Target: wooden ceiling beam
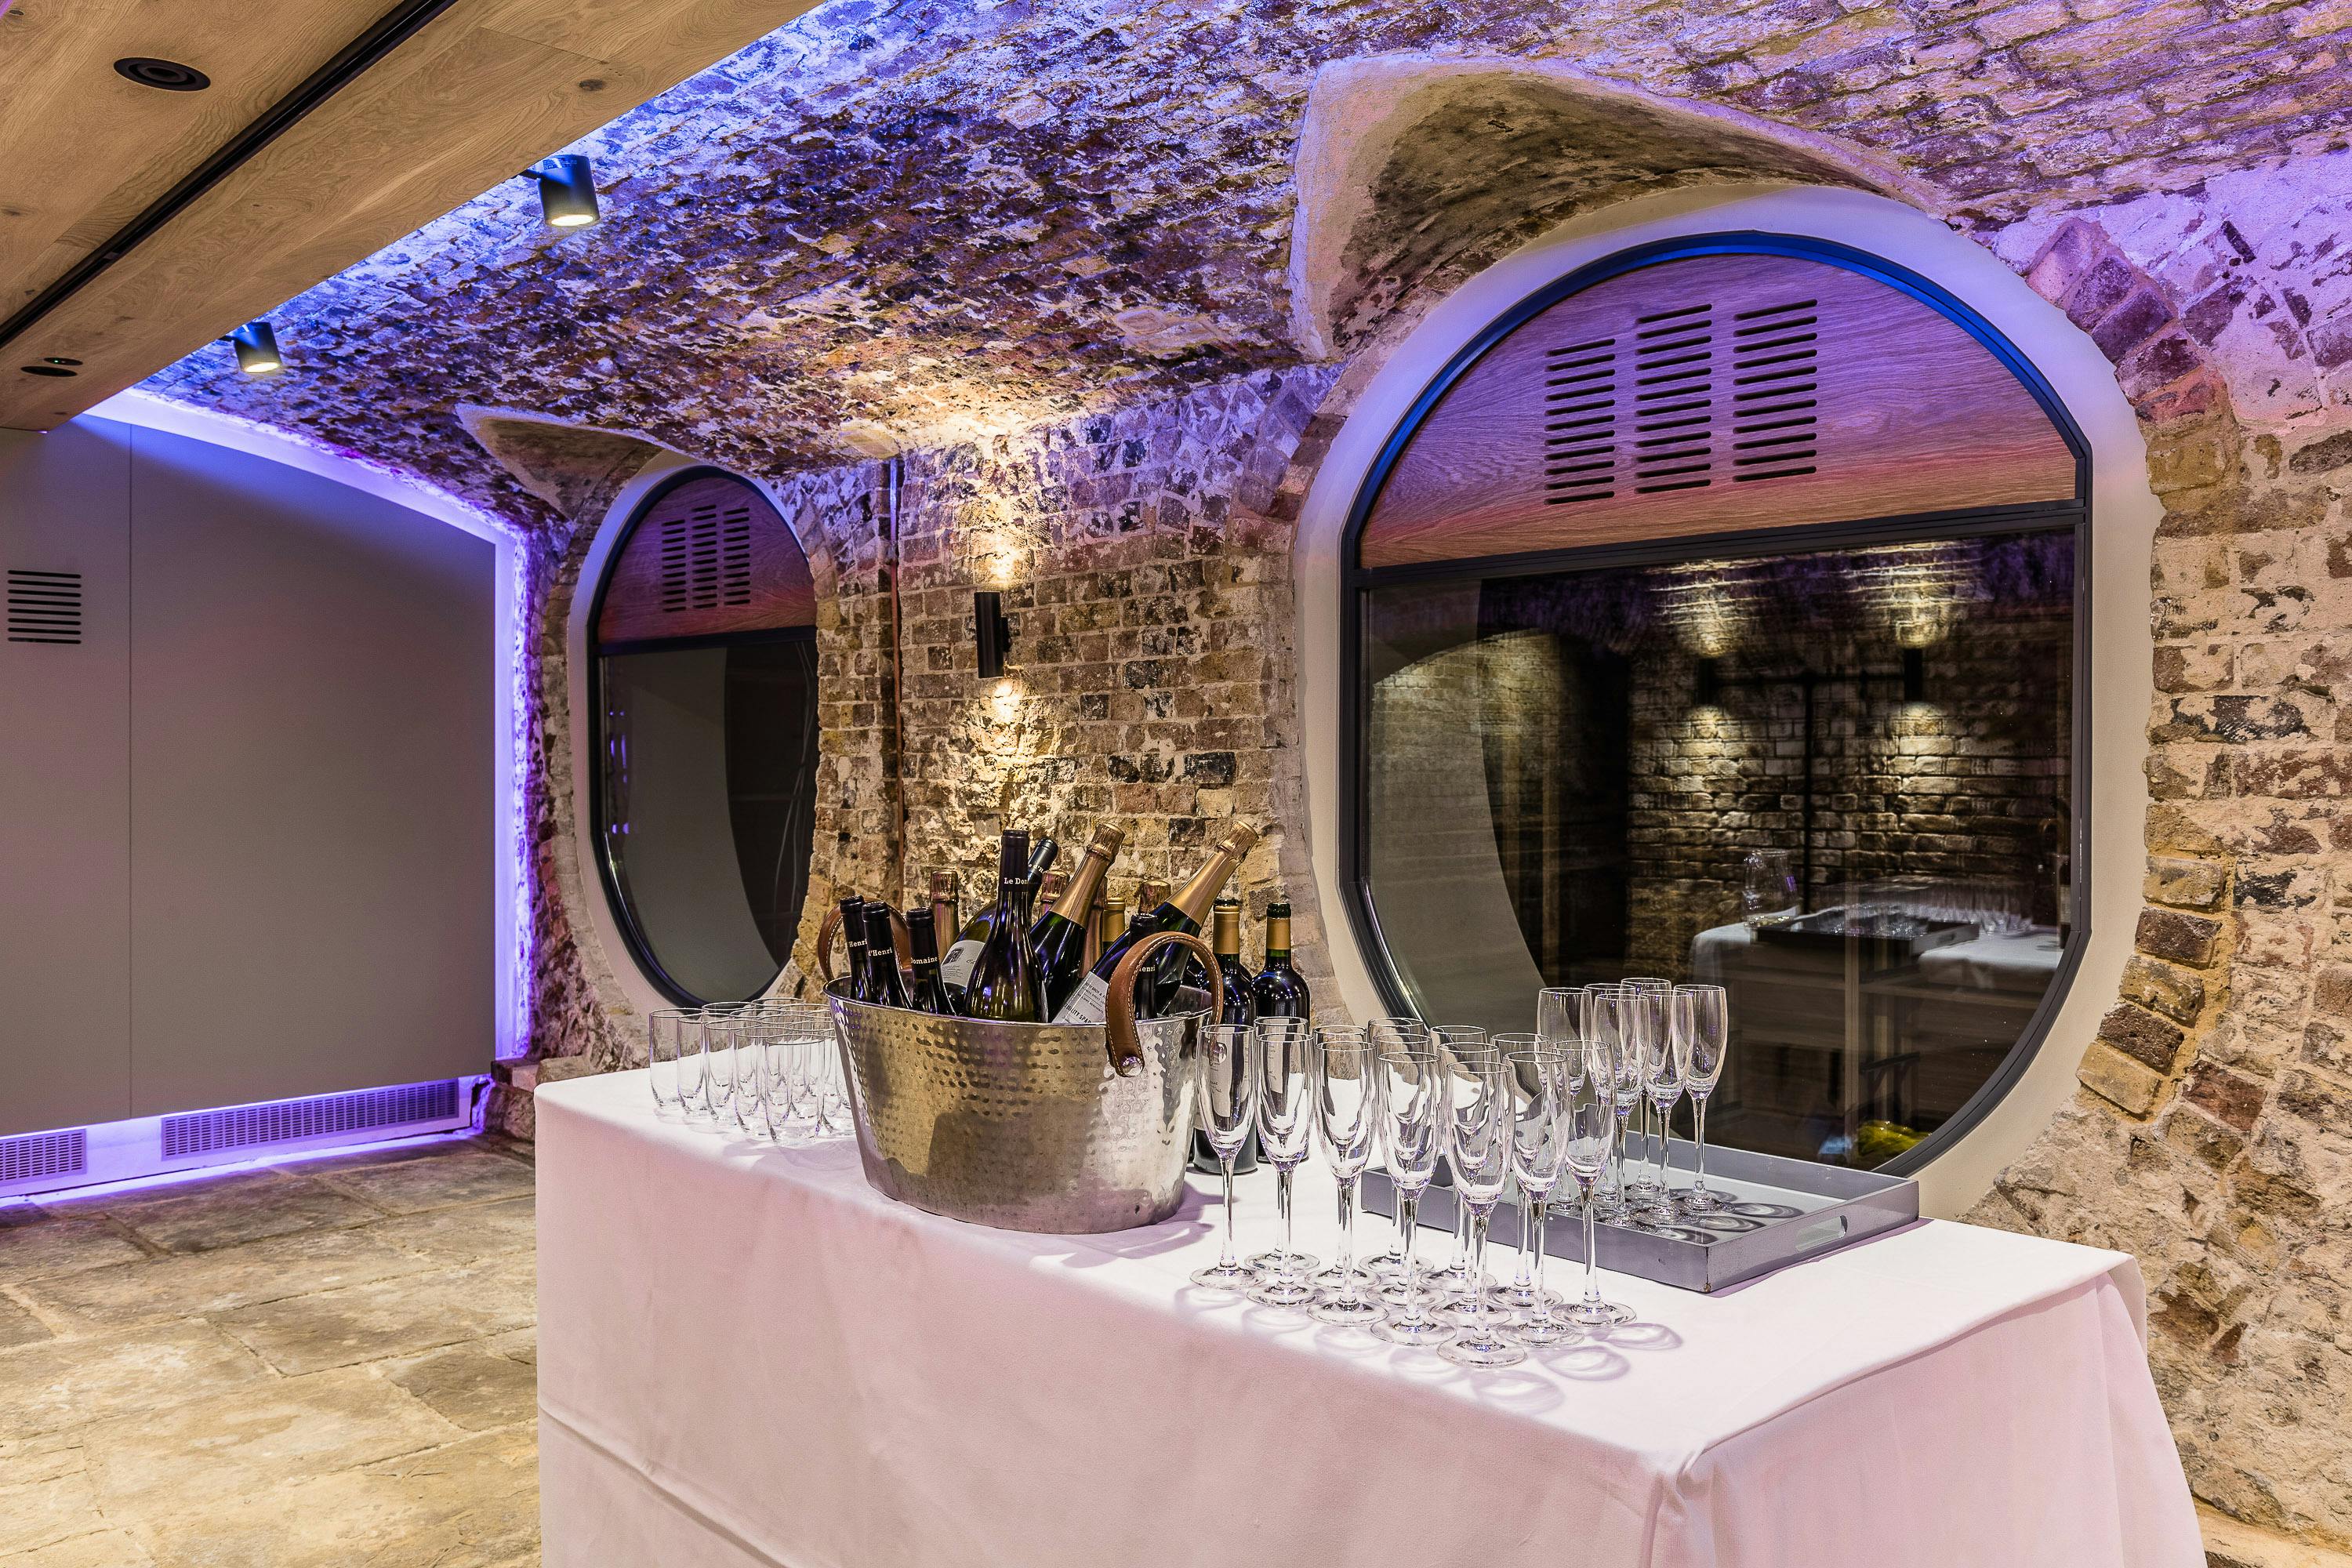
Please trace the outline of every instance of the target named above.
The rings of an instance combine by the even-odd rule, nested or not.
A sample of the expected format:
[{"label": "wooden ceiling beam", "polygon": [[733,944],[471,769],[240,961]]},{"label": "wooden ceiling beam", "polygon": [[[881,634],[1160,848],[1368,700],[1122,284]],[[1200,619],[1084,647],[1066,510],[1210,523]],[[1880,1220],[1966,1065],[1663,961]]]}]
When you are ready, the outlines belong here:
[{"label": "wooden ceiling beam", "polygon": [[[47,430],[399,238],[809,9],[810,0],[460,0],[0,349],[0,427]],[[159,192],[210,153],[219,142],[184,134],[157,156],[178,165],[148,181]],[[131,184],[101,151],[63,176],[118,188]],[[74,377],[38,377],[18,368],[54,356],[81,361]],[[104,39],[58,51],[88,70],[89,59],[115,47]],[[221,38],[220,50],[267,47],[267,37]],[[289,53],[315,56],[318,39],[294,38]],[[39,275],[19,253],[16,278]],[[91,26],[112,14],[93,5]],[[54,265],[55,246],[33,253]],[[16,73],[0,58],[0,85]],[[13,278],[7,300],[26,297]],[[305,58],[294,81],[316,66]]]}]

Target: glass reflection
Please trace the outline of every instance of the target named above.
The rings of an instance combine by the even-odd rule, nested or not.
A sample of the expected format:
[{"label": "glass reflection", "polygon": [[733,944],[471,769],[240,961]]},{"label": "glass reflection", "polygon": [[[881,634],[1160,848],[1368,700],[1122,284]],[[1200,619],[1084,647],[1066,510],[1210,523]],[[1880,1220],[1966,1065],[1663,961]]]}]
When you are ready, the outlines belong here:
[{"label": "glass reflection", "polygon": [[2074,542],[2070,530],[2041,530],[1930,542],[1376,588],[1365,601],[1365,803],[1370,902],[1395,969],[1423,1017],[1517,1029],[1535,990],[1648,973],[1727,986],[1735,1040],[1730,1068],[1710,1105],[1709,1137],[1717,1142],[1860,1166],[1880,1164],[1943,1125],[1999,1071],[2053,981],[2068,921],[2073,762]]}]

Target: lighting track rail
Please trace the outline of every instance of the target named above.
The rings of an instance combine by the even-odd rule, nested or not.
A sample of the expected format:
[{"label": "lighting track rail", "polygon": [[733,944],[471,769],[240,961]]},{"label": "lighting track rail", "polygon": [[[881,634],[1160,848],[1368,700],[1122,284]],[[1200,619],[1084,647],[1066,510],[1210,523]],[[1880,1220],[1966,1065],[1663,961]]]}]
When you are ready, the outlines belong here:
[{"label": "lighting track rail", "polygon": [[403,0],[370,27],[16,312],[0,322],[0,345],[6,344],[102,273],[270,143],[456,4],[456,0]]}]

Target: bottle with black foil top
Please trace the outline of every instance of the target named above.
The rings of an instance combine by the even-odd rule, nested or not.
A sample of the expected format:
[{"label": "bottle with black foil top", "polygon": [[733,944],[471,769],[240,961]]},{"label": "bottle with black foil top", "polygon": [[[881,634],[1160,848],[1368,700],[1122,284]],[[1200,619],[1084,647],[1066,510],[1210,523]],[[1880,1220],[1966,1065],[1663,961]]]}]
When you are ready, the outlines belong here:
[{"label": "bottle with black foil top", "polygon": [[1052,908],[1031,931],[1031,945],[1038,966],[1047,1017],[1054,1016],[1087,974],[1088,914],[1095,905],[1104,879],[1125,840],[1122,829],[1105,824],[1097,828],[1078,865]]},{"label": "bottle with black foil top", "polygon": [[931,908],[919,908],[906,916],[908,929],[912,977],[906,1005],[923,1012],[946,1015],[954,1013],[940,978],[940,966],[936,943],[936,917]]},{"label": "bottle with black foil top", "polygon": [[866,938],[864,914],[865,900],[853,895],[840,900],[840,933],[845,947],[846,956],[842,974],[847,980],[846,994],[853,999],[864,1000],[863,991],[866,982]]},{"label": "bottle with black foil top", "polygon": [[[1031,910],[1037,881],[1031,879],[1030,841],[1026,829],[1006,829],[1001,840],[997,899],[988,917],[988,930],[963,988],[959,1009],[965,1016],[996,1022],[1039,1023],[1046,1021],[1039,973],[1029,946]],[[1042,880],[1044,866],[1034,867],[1036,877]]]},{"label": "bottle with black foil top", "polygon": [[866,980],[859,993],[859,999],[871,1004],[903,1008],[910,1005],[899,967],[893,932],[892,910],[888,904],[877,901],[866,905]]},{"label": "bottle with black foil top", "polygon": [[1311,999],[1307,985],[1291,965],[1291,907],[1286,900],[1270,904],[1267,909],[1265,965],[1252,984],[1253,1017],[1312,1017]]},{"label": "bottle with black foil top", "polygon": [[[1171,930],[1198,934],[1214,900],[1258,838],[1255,830],[1237,823],[1230,825],[1205,863],[1172,899],[1136,916],[1120,937],[1106,948],[1090,973],[1052,1020],[1060,1024],[1097,1025],[1107,1022],[1109,978],[1128,951],[1149,936]],[[1136,1013],[1139,1017],[1160,1016],[1173,1005],[1188,967],[1198,963],[1186,949],[1172,943],[1154,953],[1148,970],[1136,983]]]}]

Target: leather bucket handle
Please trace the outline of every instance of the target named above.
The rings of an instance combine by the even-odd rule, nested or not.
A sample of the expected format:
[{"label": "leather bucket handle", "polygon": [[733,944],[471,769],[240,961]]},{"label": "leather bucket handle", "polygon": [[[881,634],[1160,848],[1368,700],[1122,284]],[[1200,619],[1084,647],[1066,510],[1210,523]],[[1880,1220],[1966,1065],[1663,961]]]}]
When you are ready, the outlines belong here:
[{"label": "leather bucket handle", "polygon": [[1119,1077],[1131,1077],[1142,1071],[1145,1064],[1139,1034],[1134,997],[1136,981],[1150,955],[1169,943],[1183,944],[1206,965],[1212,976],[1209,990],[1213,1027],[1223,1021],[1222,989],[1215,978],[1218,967],[1215,951],[1197,935],[1179,931],[1164,931],[1147,937],[1128,950],[1115,967],[1109,980],[1107,1005],[1108,1046],[1112,1068]]}]

